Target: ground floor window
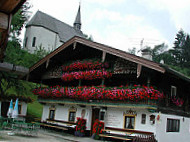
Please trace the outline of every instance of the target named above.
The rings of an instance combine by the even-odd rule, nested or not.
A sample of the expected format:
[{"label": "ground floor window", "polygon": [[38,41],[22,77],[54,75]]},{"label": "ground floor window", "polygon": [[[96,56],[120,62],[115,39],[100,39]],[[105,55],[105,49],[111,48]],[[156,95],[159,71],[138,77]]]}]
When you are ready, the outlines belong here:
[{"label": "ground floor window", "polygon": [[55,114],[55,110],[49,110],[49,119],[54,120]]},{"label": "ground floor window", "polygon": [[135,127],[135,115],[127,115],[125,116],[124,117],[124,128],[129,129],[134,129]]},{"label": "ground floor window", "polygon": [[68,115],[68,121],[73,122],[75,122],[76,113],[77,109],[73,106],[69,108]]},{"label": "ground floor window", "polygon": [[166,132],[179,132],[180,124],[180,120],[178,119],[169,119],[168,117],[167,121],[167,125]]},{"label": "ground floor window", "polygon": [[75,120],[76,112],[74,112],[70,111],[69,114],[69,120],[68,121],[74,122]]},{"label": "ground floor window", "polygon": [[141,123],[141,124],[145,124],[146,122],[146,114],[142,114]]}]

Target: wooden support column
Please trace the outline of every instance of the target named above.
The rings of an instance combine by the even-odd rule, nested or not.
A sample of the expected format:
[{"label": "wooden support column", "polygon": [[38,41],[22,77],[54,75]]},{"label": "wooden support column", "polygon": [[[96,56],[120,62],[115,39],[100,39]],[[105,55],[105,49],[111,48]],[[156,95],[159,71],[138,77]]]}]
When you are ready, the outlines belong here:
[{"label": "wooden support column", "polygon": [[4,56],[5,58],[4,52],[5,52],[8,40],[8,39],[10,28],[12,16],[11,14],[9,15],[8,15],[1,13],[0,16],[0,24],[1,22],[0,27],[0,33],[1,31],[0,36],[0,62],[3,62]]},{"label": "wooden support column", "polygon": [[102,56],[102,62],[104,62],[106,57],[106,53],[107,52],[103,51]]},{"label": "wooden support column", "polygon": [[148,77],[147,82],[147,86],[150,87],[150,83],[151,79],[152,78]]},{"label": "wooden support column", "polygon": [[49,63],[50,59],[47,59],[46,64],[46,70],[49,65]]},{"label": "wooden support column", "polygon": [[[102,53],[102,62],[104,62],[106,57],[106,52],[104,50]],[[102,87],[103,87],[105,80],[106,79],[102,79],[102,84],[101,82]]]}]

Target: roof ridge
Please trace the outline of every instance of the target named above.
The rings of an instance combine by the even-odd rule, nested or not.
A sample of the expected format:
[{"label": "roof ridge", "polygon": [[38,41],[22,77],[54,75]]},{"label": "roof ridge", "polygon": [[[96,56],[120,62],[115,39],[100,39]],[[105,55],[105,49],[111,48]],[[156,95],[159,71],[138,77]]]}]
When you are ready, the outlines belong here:
[{"label": "roof ridge", "polygon": [[69,26],[69,27],[74,28],[74,27],[58,19],[54,17],[49,14],[46,13],[39,10],[35,13],[40,12],[45,15],[57,21]]}]

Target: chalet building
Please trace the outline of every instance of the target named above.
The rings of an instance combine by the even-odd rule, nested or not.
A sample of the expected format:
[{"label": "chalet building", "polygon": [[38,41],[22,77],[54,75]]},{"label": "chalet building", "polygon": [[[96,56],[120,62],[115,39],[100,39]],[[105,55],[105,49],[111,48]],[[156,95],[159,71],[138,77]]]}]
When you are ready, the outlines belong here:
[{"label": "chalet building", "polygon": [[32,101],[32,99],[28,97],[22,96],[17,96],[13,94],[9,95],[2,95],[1,93],[0,100],[0,117],[4,117],[4,118],[8,117],[7,114],[10,104],[10,101],[12,98],[13,102],[13,107],[15,104],[17,98],[18,100],[18,118],[20,118],[25,119],[27,114],[27,107],[28,103],[31,103]]},{"label": "chalet building", "polygon": [[[104,122],[104,130],[114,134],[126,135],[130,137],[129,139],[135,138],[139,135],[146,135],[153,134],[158,142],[177,142],[181,141],[186,142],[190,140],[190,115],[189,110],[190,88],[190,79],[182,74],[162,64],[159,64],[147,59],[133,55],[123,51],[98,43],[90,41],[80,37],[74,37],[32,66],[27,77],[29,81],[47,85],[45,88],[40,87],[33,90],[34,94],[38,95],[38,100],[43,106],[43,112],[41,121],[47,124],[61,126],[59,127],[70,128],[76,122],[78,117],[86,119],[86,131],[92,134],[93,125],[96,119],[98,119]],[[101,134],[102,137],[106,137],[106,134]],[[118,138],[110,135],[107,137]]]},{"label": "chalet building", "polygon": [[64,43],[71,38],[75,36],[85,37],[81,30],[81,20],[80,5],[79,7],[75,21],[74,20],[73,26],[71,26],[47,14],[40,11],[37,11],[35,15],[32,18],[27,24],[26,26],[26,30],[24,39],[23,43],[23,47],[29,51],[29,52],[33,53],[36,49],[37,48],[41,47],[48,51],[51,51],[55,49]]}]

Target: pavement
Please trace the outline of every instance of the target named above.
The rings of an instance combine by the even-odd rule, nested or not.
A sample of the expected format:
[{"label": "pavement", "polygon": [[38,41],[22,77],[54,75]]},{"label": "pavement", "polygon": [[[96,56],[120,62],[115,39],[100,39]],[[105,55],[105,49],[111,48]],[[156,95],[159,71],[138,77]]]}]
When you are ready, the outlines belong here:
[{"label": "pavement", "polygon": [[95,140],[89,137],[76,137],[76,136],[65,133],[43,130],[39,130],[37,136],[30,136],[20,135],[14,134],[16,135],[10,135],[10,131],[5,130],[7,131],[2,130],[4,131],[0,131],[0,142],[32,142],[104,142],[100,140]]}]

